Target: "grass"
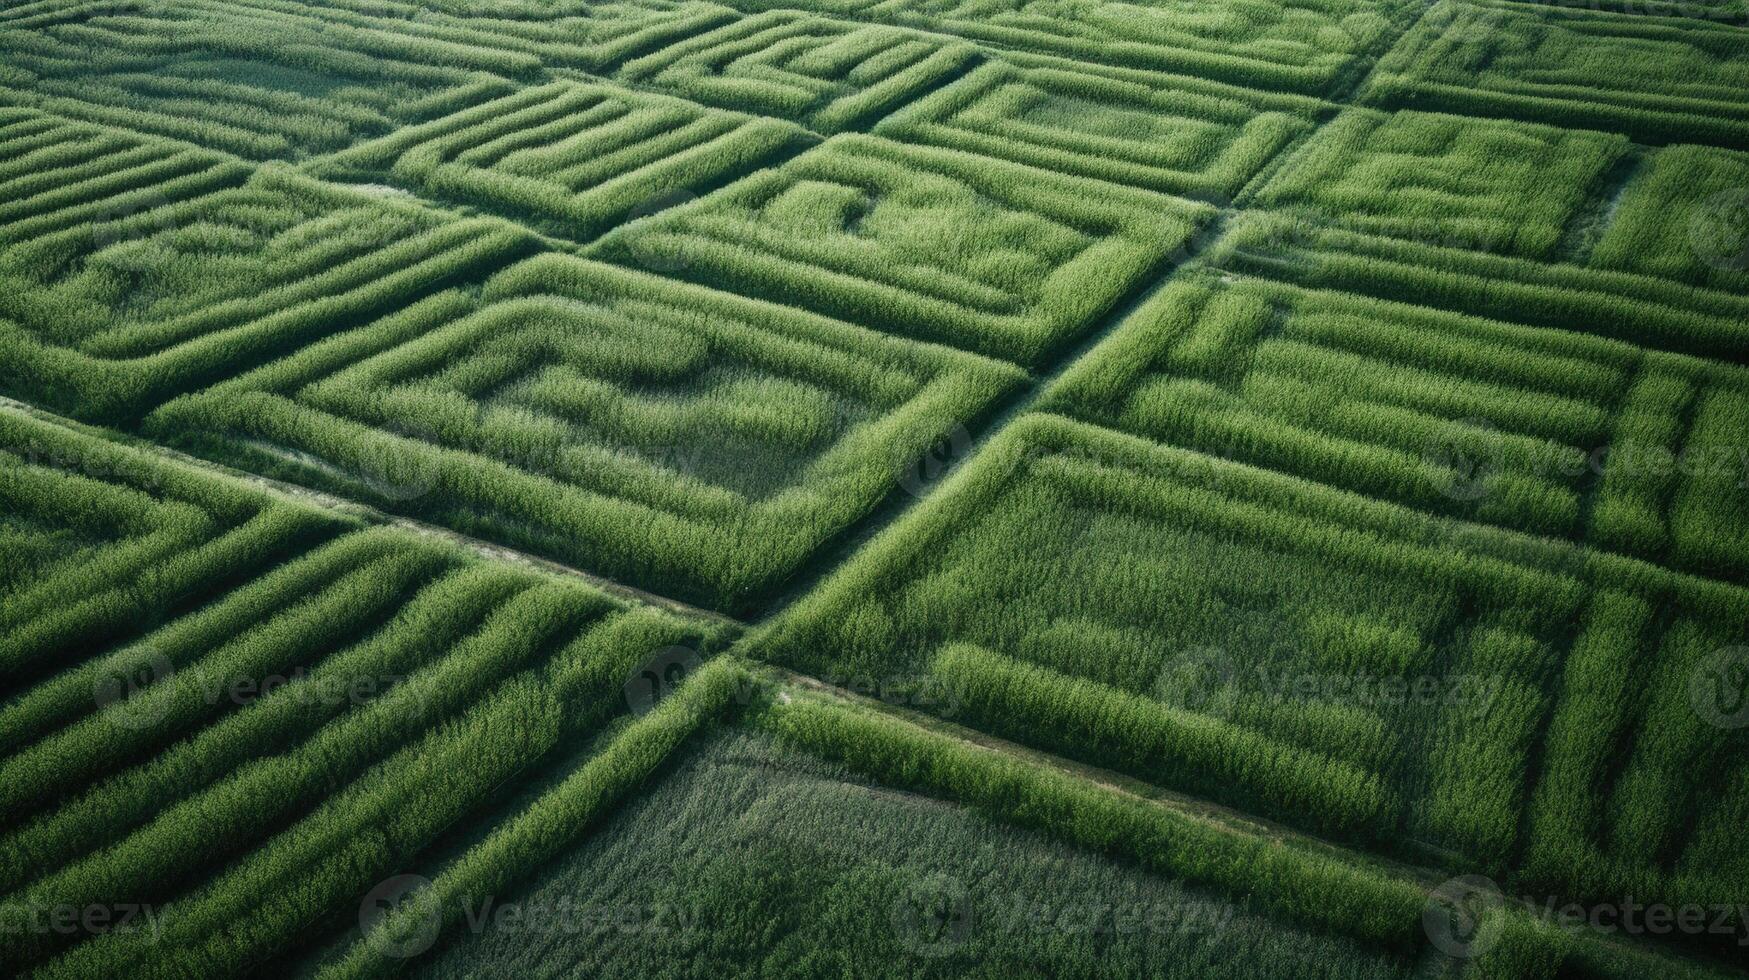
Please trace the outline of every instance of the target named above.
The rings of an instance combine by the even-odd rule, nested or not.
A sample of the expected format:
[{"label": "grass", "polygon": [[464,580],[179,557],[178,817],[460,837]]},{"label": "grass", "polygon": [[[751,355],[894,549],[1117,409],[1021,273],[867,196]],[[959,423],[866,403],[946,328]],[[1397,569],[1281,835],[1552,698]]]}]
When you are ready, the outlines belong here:
[{"label": "grass", "polygon": [[[1671,720],[1688,708],[1679,680],[1744,607],[1740,590],[1703,585],[1625,559],[1587,560],[1569,545],[1430,518],[1365,498],[1046,415],[1017,421],[967,469],[749,644],[754,653],[815,674],[891,676],[951,693],[928,709],[1004,737],[1386,850],[1419,840],[1510,878],[1528,799],[1526,777],[1544,720],[1570,703],[1556,698],[1567,650],[1598,649],[1622,665],[1657,657],[1668,682],[1647,694],[1646,709]],[[1721,743],[1692,720],[1670,730],[1669,746],[1632,763],[1639,774],[1620,788],[1619,833],[1651,833],[1681,871],[1661,871],[1645,849],[1570,824],[1556,848],[1595,845],[1634,868],[1633,894],[1716,902],[1729,877],[1699,870],[1726,855],[1667,821],[1694,806],[1702,824],[1735,819],[1734,770]],[[1612,610],[1618,592],[1681,611],[1659,630],[1625,631]],[[1584,726],[1573,733],[1581,755],[1614,745],[1612,732]],[[1584,881],[1570,867],[1540,885],[1575,893]],[[1678,760],[1704,746],[1722,769],[1695,770]],[[1544,756],[1547,786],[1565,758]]]},{"label": "grass", "polygon": [[1745,976],[1749,567],[1749,36],[1743,0],[25,0],[0,11],[0,974],[78,980],[93,976],[1229,977],[1619,980]]},{"label": "grass", "polygon": [[154,433],[261,464],[264,447],[274,449],[282,467],[306,480],[321,472],[340,489],[490,536],[526,545],[657,591],[740,613],[764,598],[826,541],[894,491],[894,481],[959,420],[976,417],[1019,381],[1018,370],[972,355],[891,339],[803,313],[573,258],[551,255],[529,260],[489,282],[483,301],[450,292],[162,410],[151,420]]},{"label": "grass", "polygon": [[593,255],[633,266],[659,256],[670,275],[834,315],[890,332],[945,343],[1032,366],[1075,338],[1150,277],[1213,211],[1208,206],[941,149],[915,147],[860,135],[844,134],[788,162],[683,207],[624,227],[596,245]]},{"label": "grass", "polygon": [[1749,101],[1743,83],[1749,76],[1749,41],[1736,26],[1693,18],[1645,16],[1497,0],[1443,0],[1381,61],[1363,96],[1368,103],[1391,109],[1412,105],[1465,114],[1500,116],[1573,128],[1611,130],[1651,144],[1698,143],[1749,150]]},{"label": "grass", "polygon": [[409,127],[321,161],[315,172],[337,179],[385,180],[432,198],[475,205],[504,217],[523,220],[558,236],[585,241],[627,220],[722,183],[800,147],[806,135],[798,128],[767,119],[701,109],[689,102],[636,93],[610,86],[561,82],[525,90],[422,125]]}]

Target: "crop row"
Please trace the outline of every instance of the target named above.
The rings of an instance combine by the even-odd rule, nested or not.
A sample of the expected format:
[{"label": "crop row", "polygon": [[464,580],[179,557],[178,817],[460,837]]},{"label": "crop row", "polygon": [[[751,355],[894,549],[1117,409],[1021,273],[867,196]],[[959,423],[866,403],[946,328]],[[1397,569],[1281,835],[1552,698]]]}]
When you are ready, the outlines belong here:
[{"label": "crop row", "polygon": [[1569,127],[1620,132],[1647,143],[1700,143],[1749,150],[1749,36],[1738,26],[1688,17],[1645,16],[1505,0],[1441,0],[1380,63],[1361,96],[1366,103],[1388,108],[1411,106],[1484,116],[1503,116]]},{"label": "crop row", "polygon": [[[1213,0],[1168,4],[1151,0],[1093,5],[1018,4],[1001,0],[957,0],[945,4],[911,0],[813,0],[805,9],[841,17],[907,26],[1023,50],[1119,67],[1173,72],[1266,89],[1332,95],[1413,16],[1412,5],[1394,2],[1371,4],[1345,0],[1292,0],[1288,2],[1235,4]],[[732,0],[732,6],[755,11],[794,8],[792,0]]]},{"label": "crop row", "polygon": [[1479,119],[1410,110],[1387,113],[1359,108],[1348,110],[1319,131],[1249,203],[1294,214],[1311,224],[1412,240],[1428,244],[1665,278],[1674,282],[1741,293],[1749,283],[1748,262],[1735,224],[1749,170],[1749,153],[1689,144],[1650,149],[1633,147],[1623,136],[1495,119]]},{"label": "crop row", "polygon": [[[299,942],[297,926],[344,904],[430,844],[449,824],[482,809],[507,781],[569,740],[589,736],[624,708],[623,684],[651,654],[679,642],[709,642],[715,630],[612,599],[585,585],[491,563],[398,530],[349,528],[135,450],[8,413],[1,436],[9,452],[35,451],[43,461],[7,467],[68,512],[38,509],[8,534],[63,545],[105,517],[125,527],[155,505],[169,529],[182,529],[175,507],[232,518],[251,506],[261,515],[228,536],[244,538],[274,514],[301,516],[302,553],[263,569],[287,543],[270,539],[200,553],[208,577],[198,606],[161,601],[161,616],[119,637],[103,608],[44,609],[10,582],[5,611],[25,634],[47,619],[60,619],[51,672],[13,696],[0,714],[4,803],[0,813],[0,914],[7,916],[8,942],[0,957],[10,971],[35,966],[46,977],[115,969],[142,975],[228,974]],[[160,909],[155,928],[81,935],[18,926],[43,910],[143,904]],[[92,567],[130,557],[94,545],[39,566],[37,590],[78,586]]]}]

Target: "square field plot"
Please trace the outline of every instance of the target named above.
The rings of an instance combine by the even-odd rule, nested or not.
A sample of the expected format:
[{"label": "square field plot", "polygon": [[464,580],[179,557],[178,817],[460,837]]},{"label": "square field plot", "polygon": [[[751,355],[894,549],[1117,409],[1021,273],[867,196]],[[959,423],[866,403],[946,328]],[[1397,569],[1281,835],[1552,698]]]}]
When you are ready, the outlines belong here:
[{"label": "square field plot", "polygon": [[1373,104],[1512,118],[1622,133],[1645,143],[1690,142],[1749,150],[1749,33],[1738,27],[1693,19],[1564,9],[1502,0],[1442,0],[1381,62],[1363,98]]},{"label": "square field plot", "polygon": [[1045,406],[1153,439],[1438,513],[1588,543],[1735,580],[1749,575],[1743,486],[1749,486],[1749,446],[1735,426],[1749,415],[1749,369],[1565,331],[1530,327],[1372,297],[1297,287],[1255,278],[1205,273],[1180,277],[1148,302],[1106,342],[1071,368],[1046,397]]},{"label": "square field plot", "polygon": [[753,175],[697,202],[619,229],[595,247],[597,256],[877,327],[1035,366],[1144,285],[1213,213],[1213,208],[1147,192],[941,149],[903,145],[865,135],[840,135],[778,168]]},{"label": "square field plot", "polygon": [[[27,217],[0,229],[0,390],[84,419],[131,422],[152,405],[250,366],[483,269],[501,265],[532,246],[531,235],[501,221],[447,219],[428,209],[337,189],[274,167],[254,174],[216,158],[158,149],[171,160],[202,163],[141,167],[96,177],[86,173],[93,140],[111,139],[107,132],[74,123],[39,132],[41,121],[22,120],[0,129],[0,139],[43,146],[28,156],[48,169],[13,178],[23,197],[0,210]],[[70,187],[40,187],[49,172],[82,181]]]},{"label": "square field plot", "polygon": [[312,165],[316,174],[337,179],[382,180],[429,197],[473,205],[573,240],[587,240],[627,218],[640,216],[712,189],[804,145],[810,137],[794,124],[704,108],[682,100],[606,86],[561,82],[520,92],[424,125],[409,127]]},{"label": "square field plot", "polygon": [[1631,149],[1627,138],[1595,132],[1411,111],[1384,113],[1355,108],[1329,123],[1264,187],[1256,202],[1261,207],[1299,209],[1347,228],[1539,259],[1552,258],[1580,209],[1601,192],[1606,174]]},{"label": "square field plot", "polygon": [[891,27],[848,24],[800,13],[781,11],[754,16],[674,44],[624,65],[617,77],[707,104],[797,121],[824,133],[859,127],[953,78],[978,58],[974,45]]},{"label": "square field plot", "polygon": [[[755,653],[818,675],[867,677],[965,725],[1333,835],[1404,853],[1431,844],[1458,867],[1511,871],[1539,773],[1559,773],[1564,793],[1586,795],[1618,754],[1618,732],[1647,730],[1626,761],[1635,775],[1597,804],[1598,830],[1561,824],[1558,804],[1535,810],[1543,845],[1590,854],[1617,886],[1632,867],[1635,897],[1721,901],[1743,874],[1742,854],[1716,834],[1743,816],[1746,732],[1720,729],[1691,714],[1686,680],[1741,634],[1749,593],[1536,538],[1443,520],[1285,476],[1055,417],[1033,414],[1012,425],[925,502],[749,644]],[[1611,724],[1565,727],[1557,756],[1538,748],[1548,719],[1598,707]],[[1615,700],[1577,706],[1562,700],[1569,686],[1614,684]],[[1595,885],[1574,862],[1557,873],[1562,895]]]},{"label": "square field plot", "polygon": [[929,94],[882,122],[875,131],[880,135],[987,155],[1037,167],[1169,193],[1191,193],[1210,198],[1231,198],[1283,147],[1310,127],[1309,119],[1322,104],[1314,100],[1279,96],[1181,77],[1080,65],[1037,57],[1020,66],[1002,61],[989,62],[964,78]]},{"label": "square field plot", "polygon": [[[1173,72],[1261,88],[1315,94],[1334,93],[1417,9],[1414,4],[1392,0],[1289,0],[1280,3],[1251,0],[1196,0],[1169,3],[1156,0],[1079,4],[1042,0],[819,0],[808,7],[819,12],[914,27],[1019,49],[1121,67]],[[787,5],[779,0],[732,0],[731,6],[763,10]]]},{"label": "square field plot", "polygon": [[887,338],[810,315],[572,258],[544,255],[490,281],[483,300],[448,292],[163,410],[152,422],[153,431],[201,451],[359,496],[467,531],[523,545],[643,588],[734,613],[745,612],[804,563],[818,547],[895,491],[906,468],[956,424],[973,421],[1021,377],[1012,366],[955,351]]}]

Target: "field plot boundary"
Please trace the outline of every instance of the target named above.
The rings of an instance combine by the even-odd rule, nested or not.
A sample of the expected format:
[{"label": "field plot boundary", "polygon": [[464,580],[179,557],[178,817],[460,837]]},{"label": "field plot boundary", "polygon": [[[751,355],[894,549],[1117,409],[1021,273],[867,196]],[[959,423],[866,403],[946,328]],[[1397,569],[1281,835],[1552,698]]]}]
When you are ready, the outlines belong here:
[{"label": "field plot boundary", "polygon": [[626,601],[650,606],[687,618],[707,622],[734,632],[744,628],[744,623],[723,614],[697,607],[540,556],[410,517],[388,513],[362,502],[295,483],[265,476],[138,437],[94,428],[16,399],[0,396],[0,412],[24,417],[145,454],[206,474],[214,479],[278,497],[288,503],[322,511],[341,521],[358,521],[366,525],[398,528],[419,537],[446,543],[485,559],[496,560],[574,580]]}]

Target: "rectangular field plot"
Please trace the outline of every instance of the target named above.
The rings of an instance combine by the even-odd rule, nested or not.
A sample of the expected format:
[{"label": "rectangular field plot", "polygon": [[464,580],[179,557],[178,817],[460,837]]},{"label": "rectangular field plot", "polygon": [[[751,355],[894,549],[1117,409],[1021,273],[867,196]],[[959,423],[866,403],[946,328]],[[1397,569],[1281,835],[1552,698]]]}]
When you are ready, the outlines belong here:
[{"label": "rectangular field plot", "polygon": [[807,133],[792,124],[704,108],[681,100],[632,92],[612,86],[562,82],[517,93],[424,125],[409,127],[320,162],[313,171],[334,179],[383,180],[430,197],[474,205],[506,217],[529,221],[545,230],[573,240],[587,240],[619,222],[709,190],[805,144]]},{"label": "rectangular field plot", "polygon": [[1562,331],[1533,328],[1368,297],[1209,274],[1180,278],[1145,305],[1109,341],[1072,367],[1046,398],[1045,406],[1155,439],[1439,513],[1585,542],[1733,580],[1749,575],[1749,537],[1743,532],[1749,451],[1737,426],[1749,408],[1749,370]]},{"label": "rectangular field plot", "polygon": [[[1596,646],[1640,677],[1686,672],[1701,646],[1687,636],[1741,634],[1749,593],[1530,537],[1442,520],[1284,476],[1047,415],[1016,422],[935,494],[750,644],[759,654],[819,675],[885,678],[933,692],[927,709],[998,735],[1342,837],[1401,849],[1405,838],[1449,852],[1458,867],[1510,870],[1538,762],[1536,750],[1569,649]],[[1740,733],[1715,733],[1718,767],[1692,768],[1663,747],[1643,758],[1645,788],[1666,786],[1708,826],[1740,817],[1735,787],[1747,772]],[[1717,894],[1730,878],[1696,871],[1711,860],[1736,861],[1713,839],[1667,823],[1657,830],[1665,850],[1641,862],[1649,892],[1668,897]],[[1647,623],[1644,635],[1621,626],[1616,589],[1641,605],[1677,610],[1673,624]]]},{"label": "rectangular field plot", "polygon": [[[22,160],[41,158],[43,170],[17,179],[22,197],[4,208],[27,218],[0,231],[0,390],[81,418],[126,423],[171,395],[199,387],[480,270],[504,264],[533,244],[528,233],[500,221],[447,219],[420,207],[342,191],[277,168],[260,171],[238,188],[246,172],[209,158],[204,167],[150,166],[121,171],[114,177],[88,176],[91,127],[63,126],[35,137],[21,135],[28,122],[0,129],[46,145]],[[42,188],[42,179],[62,172],[78,184]]]},{"label": "rectangular field plot", "polygon": [[[1213,0],[1168,3],[1161,0],[1075,4],[1038,0],[821,0],[808,5],[811,10],[940,32],[1019,49],[1121,67],[1173,72],[1267,89],[1325,95],[1336,90],[1412,15],[1413,5],[1392,0],[1291,0],[1284,2]],[[732,0],[731,6],[760,10],[786,6],[780,0]]]},{"label": "rectangular field plot", "polygon": [[1327,124],[1260,193],[1256,202],[1262,207],[1303,209],[1347,228],[1531,258],[1551,259],[1581,208],[1598,192],[1606,174],[1631,148],[1625,137],[1586,131],[1410,111],[1384,113],[1355,108]]},{"label": "rectangular field plot", "polygon": [[1321,103],[1276,96],[1176,76],[1093,68],[1040,57],[1024,68],[1002,61],[989,62],[961,80],[933,92],[880,123],[875,131],[881,135],[993,156],[1033,166],[1170,193],[1189,193],[1230,198],[1276,153],[1310,125],[1307,119]]},{"label": "rectangular field plot", "polygon": [[1689,142],[1749,150],[1749,33],[1737,27],[1688,18],[1670,18],[1544,7],[1505,0],[1443,0],[1381,61],[1363,98],[1384,107],[1406,106],[1618,132],[1648,143]]},{"label": "rectangular field plot", "polygon": [[712,105],[797,121],[823,132],[835,132],[862,125],[952,78],[977,57],[974,46],[892,27],[847,24],[799,13],[779,11],[748,18],[674,44],[624,65],[617,77]]},{"label": "rectangular field plot", "polygon": [[448,292],[159,412],[152,431],[197,448],[537,550],[659,593],[741,613],[800,566],[817,547],[896,490],[898,476],[955,423],[976,418],[1022,377],[1013,367],[964,353],[884,337],[803,313],[572,258],[544,255],[490,281],[483,301]]},{"label": "rectangular field plot", "polygon": [[752,175],[697,202],[616,230],[595,247],[596,256],[819,312],[888,331],[941,342],[1029,365],[1039,363],[1140,287],[1214,213],[1212,208],[1156,194],[940,149],[902,145],[875,137],[840,135],[777,168]]}]

